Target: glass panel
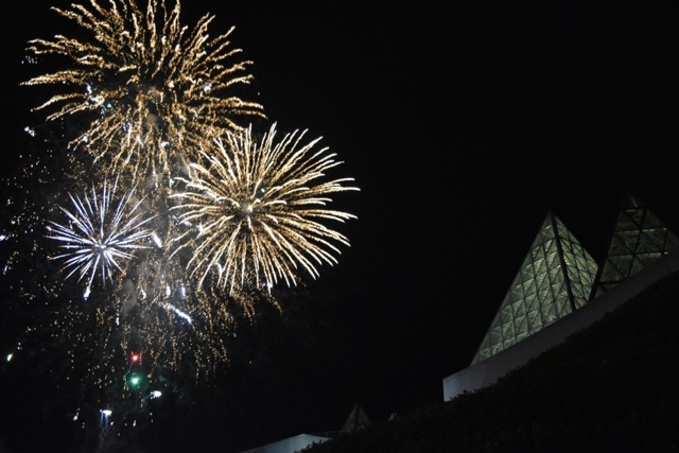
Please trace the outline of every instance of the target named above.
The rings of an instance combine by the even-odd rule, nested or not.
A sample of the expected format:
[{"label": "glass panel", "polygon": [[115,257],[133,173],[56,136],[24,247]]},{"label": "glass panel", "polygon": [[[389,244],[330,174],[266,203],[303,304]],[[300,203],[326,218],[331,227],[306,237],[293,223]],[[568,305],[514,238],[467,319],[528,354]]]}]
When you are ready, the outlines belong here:
[{"label": "glass panel", "polygon": [[[482,344],[488,346],[479,348],[474,360],[489,357],[533,334],[572,310],[565,283],[569,277],[578,295],[577,305],[584,304],[589,296],[593,282],[597,274],[597,264],[560,221],[555,216],[548,214],[517,274],[491,325]],[[559,237],[554,236],[555,232],[559,232]]]}]

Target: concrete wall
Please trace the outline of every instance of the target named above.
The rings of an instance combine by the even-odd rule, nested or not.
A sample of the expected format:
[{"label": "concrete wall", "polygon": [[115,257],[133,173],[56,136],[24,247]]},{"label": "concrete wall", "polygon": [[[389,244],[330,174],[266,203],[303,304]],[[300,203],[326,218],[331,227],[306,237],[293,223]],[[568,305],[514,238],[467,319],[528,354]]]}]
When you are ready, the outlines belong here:
[{"label": "concrete wall", "polygon": [[546,350],[563,342],[571,335],[586,328],[613,310],[663,278],[679,270],[679,250],[675,249],[646,268],[622,282],[612,289],[566,317],[560,319],[531,336],[487,359],[443,379],[443,401],[452,399],[466,391],[470,392],[492,384],[510,371],[523,365]]}]

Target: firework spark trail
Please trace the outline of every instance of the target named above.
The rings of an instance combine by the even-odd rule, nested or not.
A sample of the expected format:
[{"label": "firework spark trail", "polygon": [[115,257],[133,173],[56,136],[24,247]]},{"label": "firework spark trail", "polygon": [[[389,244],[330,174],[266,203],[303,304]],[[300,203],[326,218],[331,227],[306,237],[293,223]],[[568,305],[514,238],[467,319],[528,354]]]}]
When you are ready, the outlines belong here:
[{"label": "firework spark trail", "polygon": [[63,268],[70,271],[65,278],[79,272],[79,281],[88,275],[85,294],[86,299],[89,295],[91,286],[97,273],[101,274],[102,284],[113,279],[113,268],[123,272],[120,262],[135,258],[134,251],[150,248],[142,243],[153,233],[144,227],[153,217],[143,217],[138,208],[143,200],[139,200],[134,204],[130,204],[135,190],[130,191],[116,203],[117,180],[111,185],[105,180],[100,195],[93,185],[91,196],[82,198],[69,194],[74,209],[73,213],[60,205],[61,211],[68,217],[68,224],[64,225],[50,221],[48,238],[61,242],[60,248],[65,251],[51,258],[64,260]]},{"label": "firework spark trail", "polygon": [[36,39],[29,41],[28,51],[36,56],[54,55],[71,60],[71,67],[34,77],[22,85],[47,85],[66,90],[54,95],[34,110],[51,110],[47,120],[54,120],[76,114],[91,114],[89,125],[70,142],[71,147],[85,147],[103,167],[104,174],[125,171],[133,175],[133,183],[139,183],[150,175],[157,176],[175,172],[194,158],[195,145],[208,136],[218,136],[243,129],[237,118],[265,118],[263,107],[258,103],[241,99],[233,93],[239,86],[252,84],[253,77],[248,71],[253,61],[236,59],[241,49],[233,48],[229,40],[234,28],[210,40],[207,29],[215,16],[206,13],[191,31],[180,23],[180,1],[170,10],[163,0],[149,0],[144,13],[134,0],[110,0],[108,10],[94,0],[90,0],[90,8],[74,3],[70,9],[51,8],[60,15],[76,23],[91,34],[91,41],[57,35],[52,40]]},{"label": "firework spark trail", "polygon": [[[52,8],[57,14],[81,28],[90,38],[57,37],[30,40],[27,48],[35,60],[55,57],[69,63],[63,69],[31,78],[22,85],[54,88],[52,96],[33,110],[47,113],[45,125],[59,123],[65,127],[55,135],[69,143],[56,148],[84,169],[76,175],[60,171],[79,186],[84,174],[94,179],[102,192],[70,197],[73,208],[62,209],[66,223],[48,222],[49,235],[39,237],[46,242],[58,240],[63,269],[79,278],[67,283],[79,287],[81,279],[87,282],[85,296],[102,303],[74,301],[62,280],[49,293],[54,310],[31,327],[36,342],[45,335],[67,353],[70,370],[77,370],[79,376],[66,376],[66,382],[81,380],[86,391],[77,391],[78,399],[99,409],[106,393],[106,403],[139,412],[139,401],[128,394],[114,395],[120,388],[124,356],[132,350],[145,352],[145,376],[159,384],[183,376],[203,377],[229,360],[228,350],[242,315],[253,317],[256,303],[264,300],[280,308],[270,290],[281,281],[293,287],[305,276],[318,277],[321,264],[335,264],[342,245],[349,246],[348,238],[324,224],[355,219],[354,215],[326,207],[335,192],[358,191],[350,177],[325,181],[326,173],[341,163],[325,148],[317,149],[320,138],[304,143],[305,132],[296,131],[275,142],[275,123],[259,142],[252,137],[253,120],[267,120],[262,105],[239,96],[254,79],[249,70],[253,62],[241,59],[230,41],[234,28],[212,39],[207,31],[215,16],[205,14],[192,29],[180,24],[180,2],[169,8],[164,0],[148,0],[145,11],[137,7],[137,0],[88,0],[87,5],[73,4],[68,8]],[[100,274],[103,284],[115,279],[112,291],[91,291]],[[40,228],[55,204],[41,200]],[[115,187],[126,188],[127,195],[117,200]],[[43,179],[53,192],[54,173]],[[36,293],[34,289],[22,283],[22,293]],[[141,212],[153,212],[153,226]],[[48,249],[41,244],[37,256]]]},{"label": "firework spark trail", "polygon": [[344,183],[354,182],[353,177],[323,181],[326,172],[342,163],[334,160],[335,154],[326,153],[327,148],[316,149],[321,137],[302,144],[306,131],[293,131],[277,142],[275,122],[258,143],[254,138],[251,127],[239,134],[230,134],[207,145],[202,153],[203,163],[192,163],[190,177],[177,179],[184,184],[184,190],[173,195],[178,204],[171,209],[177,210],[180,223],[192,227],[179,238],[177,251],[190,248],[191,256],[187,266],[191,276],[196,276],[201,286],[210,275],[219,287],[226,288],[229,292],[262,287],[269,290],[281,280],[289,286],[295,285],[304,270],[315,279],[319,275],[318,266],[324,263],[334,265],[340,252],[336,243],[350,245],[346,236],[320,223],[327,220],[343,222],[357,217],[349,213],[326,208],[331,201],[330,193],[360,190]]},{"label": "firework spark trail", "polygon": [[[192,29],[180,23],[180,1],[171,6],[164,0],[149,0],[144,11],[136,0],[91,0],[66,8],[52,8],[58,15],[72,22],[85,32],[76,38],[58,35],[51,39],[30,40],[27,49],[34,57],[53,57],[67,63],[62,69],[35,77],[22,84],[29,86],[46,86],[54,89],[54,94],[33,110],[46,112],[47,123],[68,119],[68,148],[87,151],[69,155],[84,162],[94,158],[93,178],[100,180],[119,175],[120,185],[133,186],[145,200],[143,208],[154,214],[155,219],[150,237],[154,244],[151,250],[138,253],[135,262],[130,261],[132,249],[97,250],[103,243],[84,244],[89,225],[80,226],[73,219],[92,215],[87,209],[99,200],[71,198],[74,208],[66,212],[69,224],[51,226],[51,234],[67,246],[60,256],[70,273],[89,279],[85,295],[90,297],[90,288],[98,273],[110,280],[114,271],[125,262],[126,277],[117,279],[114,289],[98,296],[110,311],[105,318],[108,330],[125,344],[140,344],[149,351],[149,357],[177,370],[189,357],[197,359],[196,367],[207,367],[227,357],[222,339],[234,321],[226,310],[210,311],[209,316],[201,315],[200,308],[207,305],[192,287],[184,287],[185,271],[169,254],[166,243],[174,236],[176,226],[167,209],[171,178],[198,157],[197,146],[208,137],[243,130],[240,120],[266,117],[260,104],[241,98],[243,88],[255,80],[248,72],[253,62],[240,58],[241,50],[233,47],[230,41],[234,28],[216,37],[208,36],[208,28],[216,17],[206,13]],[[177,291],[186,291],[187,295],[177,298]]]}]

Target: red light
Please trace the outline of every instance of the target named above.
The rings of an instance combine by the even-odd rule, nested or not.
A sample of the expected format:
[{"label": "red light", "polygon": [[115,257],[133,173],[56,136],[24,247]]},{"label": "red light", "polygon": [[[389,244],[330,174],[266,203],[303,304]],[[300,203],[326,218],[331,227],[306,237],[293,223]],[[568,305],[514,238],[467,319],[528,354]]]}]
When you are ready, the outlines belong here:
[{"label": "red light", "polygon": [[136,353],[133,353],[130,358],[132,362],[136,363],[140,361],[140,354]]}]

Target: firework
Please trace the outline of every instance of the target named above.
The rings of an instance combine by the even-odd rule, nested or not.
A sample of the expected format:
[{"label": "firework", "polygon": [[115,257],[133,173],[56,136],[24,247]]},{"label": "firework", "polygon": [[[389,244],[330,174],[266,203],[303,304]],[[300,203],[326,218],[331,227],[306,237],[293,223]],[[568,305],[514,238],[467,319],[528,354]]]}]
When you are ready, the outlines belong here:
[{"label": "firework", "polygon": [[67,68],[35,77],[22,84],[27,85],[46,85],[62,90],[34,109],[50,111],[48,121],[84,113],[85,127],[68,143],[71,148],[84,147],[102,165],[105,173],[128,171],[138,182],[148,176],[166,175],[178,169],[191,159],[195,144],[208,136],[216,136],[243,129],[237,118],[265,118],[261,104],[240,99],[235,93],[240,86],[251,84],[253,77],[248,71],[253,61],[238,59],[241,49],[233,48],[229,40],[233,29],[210,40],[207,29],[215,16],[206,13],[191,31],[180,23],[180,0],[170,10],[163,0],[149,0],[145,12],[140,9],[135,0],[110,0],[108,9],[103,7],[95,0],[90,0],[90,8],[74,3],[70,9],[51,8],[60,15],[76,23],[90,35],[89,40],[58,35],[51,40],[37,39],[29,41],[28,51],[35,56],[50,55],[66,58],[72,64]]},{"label": "firework", "polygon": [[352,185],[353,177],[324,181],[325,173],[343,162],[334,160],[335,154],[327,153],[327,148],[317,149],[320,137],[303,144],[306,131],[297,130],[276,141],[276,124],[273,124],[258,143],[253,137],[252,126],[239,134],[230,134],[209,144],[202,152],[203,162],[191,164],[190,178],[178,178],[185,190],[172,195],[178,202],[172,209],[177,211],[180,223],[191,228],[179,240],[178,250],[189,249],[191,254],[187,267],[191,276],[197,277],[200,285],[208,280],[234,294],[260,288],[268,290],[281,281],[293,287],[304,272],[316,279],[319,265],[337,263],[336,255],[340,254],[339,244],[349,245],[348,239],[342,234],[321,223],[329,220],[343,222],[357,217],[349,213],[327,208],[332,193],[360,190]]},{"label": "firework", "polygon": [[138,211],[141,200],[132,205],[133,190],[116,202],[117,180],[111,185],[105,181],[99,197],[93,185],[91,196],[82,198],[68,194],[74,207],[73,212],[60,206],[61,211],[68,217],[68,223],[64,225],[50,221],[47,237],[61,242],[60,248],[64,251],[52,258],[64,260],[63,268],[68,271],[67,279],[77,272],[80,280],[87,276],[85,299],[89,294],[91,286],[97,273],[101,275],[102,282],[113,281],[112,273],[115,269],[122,271],[121,262],[134,258],[134,251],[149,247],[142,242],[151,236],[151,231],[143,227],[152,219],[143,217]]},{"label": "firework", "polygon": [[[215,16],[205,14],[192,29],[180,23],[180,0],[147,0],[144,10],[136,0],[87,0],[86,4],[52,9],[85,32],[75,37],[62,36],[28,41],[32,62],[42,58],[69,63],[22,83],[52,89],[52,94],[33,110],[46,113],[45,125],[59,123],[65,129],[55,130],[56,152],[66,151],[68,165],[37,179],[55,195],[60,192],[55,183],[65,177],[78,188],[85,175],[96,183],[81,196],[70,195],[71,206],[59,208],[65,220],[44,222],[54,211],[53,197],[29,197],[38,202],[30,226],[40,223],[40,237],[31,253],[60,261],[69,284],[84,281],[86,302],[53,272],[30,272],[30,279],[11,288],[30,300],[41,316],[31,320],[26,336],[34,345],[53,344],[54,350],[67,351],[64,369],[58,359],[49,366],[51,375],[68,374],[63,381],[83,383],[77,393],[83,413],[95,406],[102,433],[110,427],[136,427],[137,417],[161,390],[177,390],[182,379],[207,377],[229,359],[228,349],[236,339],[240,319],[254,317],[255,303],[264,300],[279,308],[276,298],[287,291],[271,292],[277,284],[297,285],[305,276],[318,277],[321,265],[334,265],[349,239],[326,224],[356,219],[353,214],[329,208],[334,193],[359,190],[351,178],[327,179],[326,174],[342,163],[318,145],[321,138],[305,141],[306,132],[295,131],[277,140],[275,123],[258,141],[253,134],[254,122],[267,119],[262,106],[242,96],[255,79],[249,72],[251,65],[230,42],[234,27],[212,39],[207,31]],[[143,354],[145,362],[133,365],[145,378],[143,389],[122,377],[133,377],[127,358],[132,350]],[[39,152],[40,161],[30,163],[31,172],[48,167],[42,161],[53,156]],[[0,240],[13,243],[25,238],[3,233]],[[11,272],[22,254],[15,253],[5,268]],[[32,285],[33,279],[49,280],[49,285]],[[100,280],[106,290],[94,290]]]}]

